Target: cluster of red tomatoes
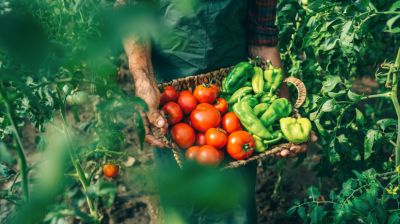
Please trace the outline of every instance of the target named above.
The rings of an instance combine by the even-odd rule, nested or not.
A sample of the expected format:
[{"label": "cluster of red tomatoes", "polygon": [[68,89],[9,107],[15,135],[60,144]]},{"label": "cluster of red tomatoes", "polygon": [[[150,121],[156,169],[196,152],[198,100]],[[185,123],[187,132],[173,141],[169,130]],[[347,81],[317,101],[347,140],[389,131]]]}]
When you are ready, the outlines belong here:
[{"label": "cluster of red tomatoes", "polygon": [[220,93],[218,87],[213,84],[204,84],[197,86],[193,92],[185,90],[178,93],[174,87],[170,86],[165,87],[161,95],[160,103],[170,126],[172,126],[170,131],[173,141],[181,148],[186,150],[185,155],[187,159],[195,161],[199,164],[213,166],[220,164],[224,157],[225,151],[234,159],[238,160],[245,159],[252,155],[255,143],[253,137],[247,132],[242,130],[242,127],[238,118],[233,112],[228,112],[228,102],[223,98],[218,98]]}]

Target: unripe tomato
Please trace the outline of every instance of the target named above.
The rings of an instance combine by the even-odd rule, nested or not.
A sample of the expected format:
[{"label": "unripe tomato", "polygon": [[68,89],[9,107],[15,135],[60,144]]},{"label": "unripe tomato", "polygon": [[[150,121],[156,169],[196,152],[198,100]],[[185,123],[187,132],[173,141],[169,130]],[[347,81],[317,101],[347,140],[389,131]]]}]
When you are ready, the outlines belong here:
[{"label": "unripe tomato", "polygon": [[238,131],[231,133],[228,138],[227,148],[227,152],[233,159],[237,160],[241,160],[245,159],[249,157],[253,154],[255,145],[255,141],[254,139],[248,132],[244,131]]},{"label": "unripe tomato", "polygon": [[106,163],[108,164],[104,164],[102,169],[104,176],[111,178],[115,177],[117,176],[119,171],[119,167],[117,165],[110,163]]},{"label": "unripe tomato", "polygon": [[174,125],[171,130],[171,135],[173,140],[179,147],[183,149],[187,148],[191,146],[195,143],[195,132],[193,128],[187,124],[185,123],[179,123],[175,125]]},{"label": "unripe tomato", "polygon": [[78,91],[74,93],[71,93],[73,94],[67,96],[66,99],[67,104],[72,105],[82,105],[87,102],[88,102],[89,98],[89,96],[87,92],[85,91]]},{"label": "unripe tomato", "polygon": [[169,124],[171,125],[175,124],[179,122],[183,119],[183,112],[179,105],[180,104],[178,104],[174,102],[169,102],[165,104],[162,109],[163,110],[165,114]]},{"label": "unripe tomato", "polygon": [[178,100],[178,94],[174,87],[170,86],[166,86],[165,88],[164,86],[163,92],[161,94],[160,101],[160,105],[163,105],[167,103],[172,101],[175,102]]},{"label": "unripe tomato", "polygon": [[215,166],[219,165],[222,160],[223,156],[222,157],[220,151],[215,148],[215,147],[209,145],[205,145],[199,148],[196,156],[196,160],[198,164],[209,166]]},{"label": "unripe tomato", "polygon": [[220,111],[221,115],[225,114],[228,110],[228,102],[223,98],[218,98],[215,105],[214,106],[216,109]]},{"label": "unripe tomato", "polygon": [[182,110],[184,114],[188,114],[193,110],[194,110],[197,105],[197,101],[195,97],[189,92],[190,93],[186,92],[185,93],[181,92],[178,99],[178,103],[182,109]]},{"label": "unripe tomato", "polygon": [[206,103],[213,104],[216,99],[218,95],[218,88],[213,87],[212,85],[204,84],[203,85],[199,85],[195,88],[194,93],[194,95],[198,102],[202,103]]},{"label": "unripe tomato", "polygon": [[226,132],[230,134],[231,133],[242,129],[242,127],[239,118],[233,113],[235,112],[229,112],[225,114],[222,119],[222,127]]},{"label": "unripe tomato", "polygon": [[206,137],[204,133],[198,133],[196,136],[196,145],[201,146],[206,145]]},{"label": "unripe tomato", "polygon": [[200,149],[200,146],[192,146],[188,148],[185,153],[185,157],[189,160],[195,160],[199,149]]},{"label": "unripe tomato", "polygon": [[197,106],[195,110],[194,109],[190,115],[192,126],[197,130],[201,132],[205,132],[206,131],[210,128],[217,127],[219,126],[221,120],[221,116],[218,110],[211,105],[209,104],[202,103]]},{"label": "unripe tomato", "polygon": [[206,137],[206,144],[209,145],[213,146],[218,149],[222,149],[226,145],[227,141],[227,137],[228,138],[225,131],[219,128],[211,128],[209,129],[208,129],[205,135]]}]

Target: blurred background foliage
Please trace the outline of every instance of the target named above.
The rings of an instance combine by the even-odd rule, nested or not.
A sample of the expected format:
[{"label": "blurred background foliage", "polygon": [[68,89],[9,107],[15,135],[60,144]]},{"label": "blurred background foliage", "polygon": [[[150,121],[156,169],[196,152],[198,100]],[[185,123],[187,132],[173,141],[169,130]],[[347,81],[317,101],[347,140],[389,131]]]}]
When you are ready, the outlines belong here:
[{"label": "blurred background foliage", "polygon": [[[111,162],[121,165],[134,155],[126,149],[128,143],[135,149],[141,148],[144,131],[139,111],[146,107],[140,99],[121,89],[116,77],[120,65],[124,63],[120,56],[122,52],[121,38],[128,32],[147,33],[158,27],[151,10],[156,1],[133,1],[134,7],[114,9],[115,0],[0,0],[0,156],[0,197],[14,205],[15,212],[7,220],[11,223],[31,223],[38,222],[51,223],[80,221],[84,223],[107,221],[107,211],[116,201],[117,183],[100,178],[102,163]],[[385,93],[390,72],[380,67],[382,63],[393,61],[399,46],[400,1],[338,0],[279,0],[277,22],[279,29],[279,46],[287,74],[301,78],[306,84],[309,94],[306,105],[302,109],[305,114],[309,114],[320,141],[316,144],[318,160],[313,168],[318,174],[318,186],[310,186],[288,211],[288,215],[295,216],[305,223],[386,223],[399,223],[398,183],[394,162],[394,149],[398,130],[396,114],[389,100],[378,97],[370,100],[366,95]],[[28,142],[24,128],[31,124],[40,131],[34,142]],[[199,1],[176,1],[189,15]],[[143,180],[143,189],[150,188],[144,180],[152,175],[143,175],[151,169],[130,175]],[[282,171],[282,161],[265,165]],[[32,151],[40,153],[40,160],[31,159]],[[78,95],[84,96],[71,103],[67,99]],[[365,85],[357,86],[358,80],[371,80]],[[86,119],[81,118],[87,109],[90,113]],[[84,102],[85,107],[75,102]]]}]

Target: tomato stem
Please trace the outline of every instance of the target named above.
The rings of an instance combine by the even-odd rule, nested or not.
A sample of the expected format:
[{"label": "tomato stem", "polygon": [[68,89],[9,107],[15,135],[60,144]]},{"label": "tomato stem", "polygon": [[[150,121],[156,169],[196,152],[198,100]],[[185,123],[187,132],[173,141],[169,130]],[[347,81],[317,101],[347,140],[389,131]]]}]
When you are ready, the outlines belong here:
[{"label": "tomato stem", "polygon": [[[87,191],[90,184],[89,180],[86,178],[85,173],[82,167],[79,162],[79,158],[77,154],[76,155],[75,147],[72,140],[71,134],[69,131],[69,129],[66,118],[65,105],[62,106],[60,110],[63,127],[63,133],[64,133],[69,145],[68,150],[69,156],[78,176],[79,181],[80,181],[85,194],[86,199],[89,209],[91,215],[98,221],[98,214],[96,206],[95,206],[93,201],[89,196]],[[59,91],[58,93],[61,99],[61,95]]]},{"label": "tomato stem", "polygon": [[0,90],[0,96],[3,100],[3,102],[7,112],[7,116],[11,126],[13,134],[17,143],[17,145],[16,149],[19,160],[19,165],[21,176],[22,188],[25,201],[29,201],[29,181],[28,176],[29,172],[24,151],[25,151],[16,123],[15,115],[14,114],[12,108],[12,106],[7,97],[5,92],[4,91],[4,87],[2,83]]},{"label": "tomato stem", "polygon": [[394,105],[397,117],[397,128],[398,126],[397,133],[397,137],[395,151],[395,155],[396,169],[400,164],[400,114],[400,107],[397,94],[398,88],[398,74],[400,66],[400,49],[399,47],[397,54],[397,55],[393,69],[389,70],[389,75],[393,75],[392,81],[391,98],[393,105]]}]

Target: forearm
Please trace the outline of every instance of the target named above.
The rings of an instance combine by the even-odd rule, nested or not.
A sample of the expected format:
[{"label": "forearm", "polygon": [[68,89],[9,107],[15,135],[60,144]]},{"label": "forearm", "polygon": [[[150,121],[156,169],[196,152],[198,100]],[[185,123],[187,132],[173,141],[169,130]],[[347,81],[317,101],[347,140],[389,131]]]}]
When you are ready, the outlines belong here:
[{"label": "forearm", "polygon": [[135,91],[136,95],[142,97],[146,102],[149,106],[151,110],[152,109],[158,108],[159,98],[159,91],[157,85],[151,60],[151,47],[149,41],[138,37],[133,35],[124,39],[123,44],[124,44],[124,48],[128,58],[129,68],[130,72],[132,73],[135,87]]}]

